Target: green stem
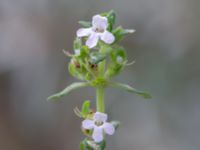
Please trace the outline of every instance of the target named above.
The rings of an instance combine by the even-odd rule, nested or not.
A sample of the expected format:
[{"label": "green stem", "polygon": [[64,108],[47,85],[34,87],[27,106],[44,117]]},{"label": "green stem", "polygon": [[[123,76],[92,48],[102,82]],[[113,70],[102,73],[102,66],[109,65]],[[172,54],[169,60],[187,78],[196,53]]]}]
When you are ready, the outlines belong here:
[{"label": "green stem", "polygon": [[98,112],[102,112],[103,114],[104,110],[104,96],[105,92],[104,94],[104,88],[102,87],[97,87],[96,90],[96,104],[97,110]]},{"label": "green stem", "polygon": [[[102,112],[103,113],[105,108],[104,107],[105,104],[104,103],[105,90],[103,86],[99,85],[100,86],[96,87],[96,108],[98,112]],[[104,78],[105,66],[105,62],[106,64],[105,59],[104,61],[100,62],[98,66],[98,77],[100,78]],[[100,49],[100,53],[102,50],[104,49]]]}]

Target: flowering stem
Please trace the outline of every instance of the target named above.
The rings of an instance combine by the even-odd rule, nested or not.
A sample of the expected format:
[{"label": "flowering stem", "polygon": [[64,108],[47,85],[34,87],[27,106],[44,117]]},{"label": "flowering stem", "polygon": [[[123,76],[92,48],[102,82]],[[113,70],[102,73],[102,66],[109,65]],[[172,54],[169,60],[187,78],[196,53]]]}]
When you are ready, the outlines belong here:
[{"label": "flowering stem", "polygon": [[[104,103],[105,89],[104,87],[100,85],[100,87],[99,85],[96,89],[96,108],[98,112],[104,112]],[[101,62],[100,62],[98,66],[98,77],[100,78],[104,78],[105,64],[106,63],[105,60]],[[101,53],[103,50],[103,48],[101,48],[100,51]]]},{"label": "flowering stem", "polygon": [[96,90],[96,104],[97,110],[98,112],[102,112],[103,114],[104,110],[104,88],[102,87],[97,87]]}]

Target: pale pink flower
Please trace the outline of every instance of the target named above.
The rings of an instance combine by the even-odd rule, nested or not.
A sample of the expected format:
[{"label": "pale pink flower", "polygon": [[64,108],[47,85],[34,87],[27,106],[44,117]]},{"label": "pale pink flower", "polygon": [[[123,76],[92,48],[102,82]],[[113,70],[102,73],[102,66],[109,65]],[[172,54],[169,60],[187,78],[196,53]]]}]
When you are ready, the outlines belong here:
[{"label": "pale pink flower", "polygon": [[94,115],[93,120],[91,120],[87,119],[82,122],[82,127],[85,129],[93,129],[93,132],[92,137],[95,142],[98,143],[102,141],[104,137],[104,133],[111,135],[113,135],[115,131],[115,130],[114,126],[112,124],[107,122],[107,114],[105,114],[100,112],[96,112]]},{"label": "pale pink flower", "polygon": [[86,45],[90,48],[91,48],[95,47],[100,39],[106,43],[107,44],[112,44],[114,42],[115,38],[113,34],[107,30],[108,24],[108,19],[105,17],[98,15],[94,15],[92,19],[92,27],[88,28],[80,28],[77,32],[77,37],[87,37],[88,35],[88,38],[86,42]]}]

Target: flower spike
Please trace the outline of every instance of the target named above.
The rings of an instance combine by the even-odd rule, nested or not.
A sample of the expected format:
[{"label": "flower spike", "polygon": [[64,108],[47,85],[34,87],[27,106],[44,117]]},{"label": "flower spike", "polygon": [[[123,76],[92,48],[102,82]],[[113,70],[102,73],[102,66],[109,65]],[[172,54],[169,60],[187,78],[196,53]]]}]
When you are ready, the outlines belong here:
[{"label": "flower spike", "polygon": [[[80,150],[105,150],[106,146],[106,134],[113,135],[116,131],[119,126],[120,122],[118,121],[114,121],[108,122],[108,116],[105,112],[105,104],[104,100],[106,87],[116,88],[130,92],[136,94],[145,98],[151,98],[151,95],[145,91],[138,90],[128,85],[112,81],[111,79],[115,76],[120,74],[126,66],[133,64],[135,62],[127,63],[127,55],[124,47],[121,46],[120,41],[128,34],[134,33],[136,30],[129,29],[125,29],[120,26],[116,27],[114,26],[116,17],[115,13],[112,9],[111,11],[99,14],[93,16],[91,22],[85,21],[78,21],[82,28],[78,29],[76,33],[76,37],[73,44],[73,49],[72,53],[63,49],[64,54],[70,58],[68,66],[68,70],[71,75],[82,82],[75,82],[68,86],[60,92],[48,97],[48,100],[53,101],[60,99],[66,95],[77,89],[84,87],[90,87],[95,88],[96,92],[96,102],[95,100],[96,108],[91,108],[93,102],[87,100],[83,102],[81,109],[77,107],[74,108],[74,112],[79,118],[83,119],[82,123],[81,128],[83,132],[86,136],[84,140],[80,143]],[[91,52],[91,49],[96,50]]]}]

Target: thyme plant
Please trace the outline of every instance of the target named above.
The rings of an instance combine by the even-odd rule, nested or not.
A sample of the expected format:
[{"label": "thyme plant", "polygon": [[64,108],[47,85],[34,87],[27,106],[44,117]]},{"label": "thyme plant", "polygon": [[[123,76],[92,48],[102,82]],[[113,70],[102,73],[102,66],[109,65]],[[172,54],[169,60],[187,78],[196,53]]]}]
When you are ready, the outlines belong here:
[{"label": "thyme plant", "polygon": [[105,112],[105,106],[104,102],[105,98],[105,91],[107,87],[117,88],[143,96],[145,98],[152,98],[149,94],[143,91],[138,90],[128,85],[112,81],[111,78],[121,73],[124,68],[128,65],[126,55],[125,49],[120,45],[120,41],[127,35],[135,32],[135,30],[129,29],[125,29],[120,26],[114,27],[116,14],[112,9],[111,11],[99,14],[93,16],[91,22],[85,21],[79,21],[79,24],[83,27],[79,29],[78,28],[76,37],[74,41],[73,48],[74,52],[73,54],[68,51],[64,50],[63,51],[66,56],[71,58],[71,61],[69,62],[68,69],[71,75],[82,82],[75,82],[68,86],[60,92],[49,97],[48,98],[49,101],[56,100],[66,95],[73,90],[79,88],[86,87],[90,86],[96,89],[96,108],[90,108],[90,101],[84,101],[80,111],[77,107],[73,110],[77,116],[83,119],[81,127],[83,132],[86,137],[80,144],[80,150],[104,150],[106,146],[106,134],[113,135],[119,125],[119,121],[114,121],[108,122],[108,116]]}]

